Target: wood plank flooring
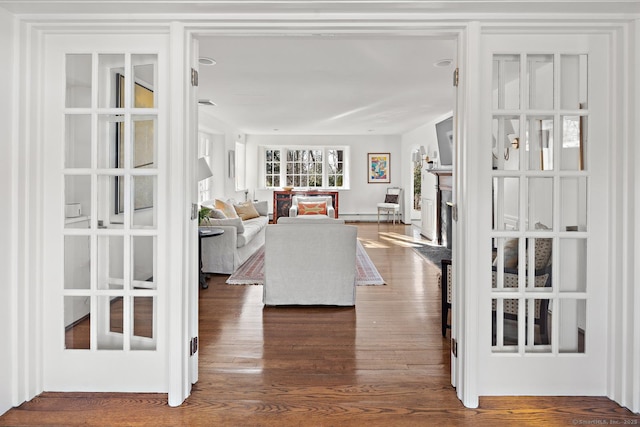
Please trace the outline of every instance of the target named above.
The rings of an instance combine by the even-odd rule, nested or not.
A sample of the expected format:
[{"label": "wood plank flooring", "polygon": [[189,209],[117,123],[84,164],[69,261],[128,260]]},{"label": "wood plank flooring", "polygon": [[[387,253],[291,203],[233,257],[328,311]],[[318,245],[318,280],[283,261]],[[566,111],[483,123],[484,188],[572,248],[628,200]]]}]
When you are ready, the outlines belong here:
[{"label": "wood plank flooring", "polygon": [[187,401],[179,408],[168,408],[165,395],[151,394],[45,393],[0,417],[0,425],[194,426],[400,426],[459,425],[480,426],[511,425],[570,425],[607,422],[640,423],[640,418],[606,398],[572,397],[531,397],[481,398],[479,409],[467,409],[460,403],[450,383],[449,339],[442,339],[440,328],[440,293],[437,281],[438,269],[426,261],[411,248],[417,233],[411,226],[384,224],[358,224],[359,238],[388,285],[384,286],[358,286],[356,308],[262,308],[262,286],[231,286],[224,283],[228,276],[217,275],[210,278],[209,289],[200,291],[200,348],[199,379]]}]

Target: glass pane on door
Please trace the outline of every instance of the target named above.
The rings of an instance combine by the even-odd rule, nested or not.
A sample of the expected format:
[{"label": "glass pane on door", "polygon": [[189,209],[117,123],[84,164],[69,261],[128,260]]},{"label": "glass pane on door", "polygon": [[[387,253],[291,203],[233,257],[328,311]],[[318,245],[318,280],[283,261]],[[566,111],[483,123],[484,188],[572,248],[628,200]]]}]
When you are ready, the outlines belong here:
[{"label": "glass pane on door", "polygon": [[66,99],[65,106],[68,108],[87,108],[91,107],[92,93],[92,54],[66,54]]}]

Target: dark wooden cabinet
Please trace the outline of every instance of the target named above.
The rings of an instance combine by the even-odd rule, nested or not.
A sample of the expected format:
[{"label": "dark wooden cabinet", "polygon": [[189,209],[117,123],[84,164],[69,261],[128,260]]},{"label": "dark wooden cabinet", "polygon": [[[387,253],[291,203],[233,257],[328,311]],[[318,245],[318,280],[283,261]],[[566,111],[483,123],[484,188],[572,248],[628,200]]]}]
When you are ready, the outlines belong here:
[{"label": "dark wooden cabinet", "polygon": [[308,191],[274,191],[273,208],[273,224],[277,223],[277,218],[282,216],[287,217],[289,216],[289,210],[292,204],[292,198],[294,195],[311,197],[316,196],[332,196],[332,203],[335,213],[336,218],[338,217],[339,207],[339,193],[336,191],[306,190]]}]

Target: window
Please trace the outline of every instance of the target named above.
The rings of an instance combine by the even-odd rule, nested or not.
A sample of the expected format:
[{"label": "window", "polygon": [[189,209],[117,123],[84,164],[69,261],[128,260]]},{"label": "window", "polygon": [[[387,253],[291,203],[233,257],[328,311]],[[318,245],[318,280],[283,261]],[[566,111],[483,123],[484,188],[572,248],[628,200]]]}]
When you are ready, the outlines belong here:
[{"label": "window", "polygon": [[322,188],[346,188],[348,184],[346,171],[347,161],[347,149],[343,147],[317,147],[309,148],[287,147],[264,147],[264,177],[263,182],[266,188],[270,188],[286,186]]}]

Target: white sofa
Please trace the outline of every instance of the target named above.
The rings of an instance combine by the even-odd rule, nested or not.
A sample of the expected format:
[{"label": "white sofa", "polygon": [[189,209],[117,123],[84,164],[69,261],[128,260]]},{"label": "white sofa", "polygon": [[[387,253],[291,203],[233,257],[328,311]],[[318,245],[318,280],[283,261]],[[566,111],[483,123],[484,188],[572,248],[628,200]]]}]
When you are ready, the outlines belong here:
[{"label": "white sofa", "polygon": [[268,206],[266,201],[253,203],[260,216],[244,221],[239,218],[231,219],[209,219],[206,226],[223,229],[224,235],[202,238],[201,242],[202,260],[202,272],[208,273],[231,274],[265,243],[265,229],[269,221],[268,216]]},{"label": "white sofa", "polygon": [[355,306],[356,259],[357,227],[344,225],[343,221],[326,218],[322,221],[293,218],[286,224],[268,225],[266,229],[263,299],[264,305],[322,305]]}]

